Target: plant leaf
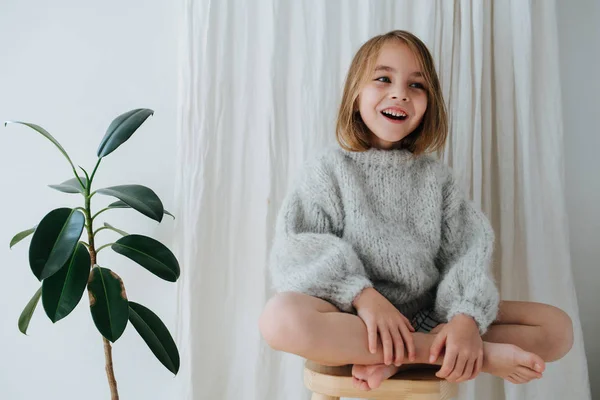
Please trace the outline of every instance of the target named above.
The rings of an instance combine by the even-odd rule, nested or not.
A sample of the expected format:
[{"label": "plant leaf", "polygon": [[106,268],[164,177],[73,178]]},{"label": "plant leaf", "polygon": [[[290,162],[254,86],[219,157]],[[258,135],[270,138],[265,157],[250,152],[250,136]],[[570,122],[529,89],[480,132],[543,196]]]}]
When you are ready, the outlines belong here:
[{"label": "plant leaf", "polygon": [[[85,194],[85,188],[82,188],[80,183],[77,178],[72,178],[60,184],[56,185],[48,185],[49,187],[65,193],[72,193],[74,194],[78,193]],[[87,186],[89,181],[84,177],[79,176],[79,179]]]},{"label": "plant leaf", "polygon": [[114,251],[129,258],[159,277],[168,281],[174,282],[180,277],[180,269],[178,261],[172,252],[164,245],[160,242],[150,237],[135,234],[126,236],[115,242],[111,247]]},{"label": "plant leaf", "polygon": [[[122,201],[116,201],[116,202],[109,204],[108,208],[130,208],[132,207]],[[170,216],[174,219],[175,219],[175,216],[168,211],[163,209],[163,213]]]},{"label": "plant leaf", "polygon": [[164,210],[163,205],[160,199],[152,189],[141,185],[120,185],[111,187],[99,189],[95,192],[102,194],[112,196],[117,198],[136,210],[154,220],[161,222],[163,217]]},{"label": "plant leaf", "polygon": [[93,320],[97,328],[102,335],[111,342],[115,342],[122,334],[126,327],[129,315],[129,306],[123,282],[119,276],[109,269],[100,267],[93,267],[88,284],[88,290],[90,298],[90,308]]},{"label": "plant leaf", "polygon": [[37,225],[32,228],[23,231],[18,233],[11,239],[10,244],[10,248],[11,248],[18,243],[30,235],[34,232],[37,226]]},{"label": "plant leaf", "polygon": [[109,154],[130,138],[131,136],[148,117],[154,113],[154,111],[149,109],[134,109],[121,115],[114,119],[108,128],[106,133],[99,146],[97,153],[98,157],[101,158]]},{"label": "plant leaf", "polygon": [[68,208],[58,208],[48,213],[39,224],[34,233],[29,248],[29,262],[33,273],[40,281],[51,276],[63,267],[74,251],[81,236],[85,222],[85,217],[80,211]]},{"label": "plant leaf", "polygon": [[177,375],[180,365],[180,356],[176,345],[168,329],[155,313],[140,304],[133,302],[129,302],[129,320],[153,353],[162,364],[170,371]]},{"label": "plant leaf", "polygon": [[110,228],[115,231],[119,233],[123,236],[127,236],[129,235],[128,233],[124,231],[114,227],[111,225],[105,222],[104,225],[106,227]]},{"label": "plant leaf", "polygon": [[73,169],[75,169],[73,164],[70,158],[65,150],[59,142],[48,132],[43,128],[35,124],[18,121],[6,121],[5,126],[9,124],[19,124],[27,126],[35,130],[41,134],[49,140],[58,148],[68,161]]},{"label": "plant leaf", "polygon": [[79,243],[76,250],[68,261],[66,265],[50,277],[44,280],[42,286],[42,302],[47,315],[53,323],[54,323],[67,316],[78,304],[85,290],[89,276],[91,260],[89,252],[83,244]]},{"label": "plant leaf", "polygon": [[42,288],[40,287],[33,296],[25,307],[20,316],[18,322],[18,326],[20,331],[24,334],[26,334],[30,321],[39,301],[40,297],[42,293]]}]

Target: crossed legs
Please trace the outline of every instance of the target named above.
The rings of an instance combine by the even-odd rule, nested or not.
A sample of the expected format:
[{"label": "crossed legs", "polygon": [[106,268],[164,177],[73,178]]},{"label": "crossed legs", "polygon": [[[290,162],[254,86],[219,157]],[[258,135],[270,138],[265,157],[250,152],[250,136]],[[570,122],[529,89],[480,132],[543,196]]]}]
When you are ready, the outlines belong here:
[{"label": "crossed legs", "polygon": [[[341,312],[333,305],[323,300],[299,293],[286,292],[275,295],[267,304],[260,318],[259,325],[263,337],[273,349],[292,353],[324,365],[341,365],[354,364],[355,383],[366,390],[377,386],[385,379],[397,371],[394,366],[383,365],[383,353],[381,342],[375,354],[370,353],[367,346],[367,332],[365,324],[358,316]],[[484,343],[484,359],[482,371],[501,377],[515,383],[524,383],[541,376],[534,364],[540,365],[542,373],[546,363],[560,359],[570,350],[573,341],[572,324],[567,314],[554,307],[539,303],[506,301],[501,303],[498,318],[483,337]],[[436,329],[430,333],[413,333],[416,350],[416,364],[429,364],[429,349],[435,337]],[[441,356],[433,364],[441,365],[443,360]]]}]

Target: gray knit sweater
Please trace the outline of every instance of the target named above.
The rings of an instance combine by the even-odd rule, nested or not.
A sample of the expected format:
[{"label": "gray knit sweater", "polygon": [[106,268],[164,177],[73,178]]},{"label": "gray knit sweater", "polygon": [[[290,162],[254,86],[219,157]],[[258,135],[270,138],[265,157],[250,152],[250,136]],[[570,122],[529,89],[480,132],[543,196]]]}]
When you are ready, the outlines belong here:
[{"label": "gray knit sweater", "polygon": [[373,149],[363,152],[351,152],[337,148],[327,151],[307,163],[289,191],[279,212],[269,265],[275,288],[279,291],[296,291],[324,299],[346,312],[353,312],[352,300],[365,288],[374,287],[410,319],[416,311],[433,309],[435,318],[446,322],[459,313],[473,316],[483,334],[496,317],[499,297],[490,269],[494,235],[488,220],[463,194],[447,166],[429,156],[414,156],[406,150],[385,150]]}]

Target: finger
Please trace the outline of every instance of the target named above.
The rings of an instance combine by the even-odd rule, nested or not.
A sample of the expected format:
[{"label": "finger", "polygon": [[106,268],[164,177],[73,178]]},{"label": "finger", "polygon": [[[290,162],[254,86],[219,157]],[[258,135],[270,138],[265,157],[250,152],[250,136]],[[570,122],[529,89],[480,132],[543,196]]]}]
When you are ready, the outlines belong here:
[{"label": "finger", "polygon": [[439,378],[445,379],[451,374],[454,369],[457,359],[457,353],[456,349],[447,349],[446,353],[444,357],[442,367],[436,374]]},{"label": "finger", "polygon": [[455,382],[464,374],[465,368],[466,365],[469,357],[459,353],[457,357],[456,363],[453,370],[448,377],[447,380],[451,382]]},{"label": "finger", "polygon": [[477,358],[473,359],[469,359],[466,364],[465,368],[462,374],[457,380],[456,382],[463,382],[469,380],[473,373],[474,366],[477,360]]},{"label": "finger", "polygon": [[368,339],[369,347],[369,351],[373,354],[375,354],[377,349],[377,326],[373,323],[369,323],[367,326]]},{"label": "finger", "polygon": [[379,332],[382,342],[383,346],[384,358],[384,363],[389,366],[392,362],[393,356],[393,344],[389,329],[387,326],[379,326]]},{"label": "finger", "polygon": [[415,347],[414,342],[414,338],[412,333],[409,329],[409,326],[405,325],[401,325],[400,328],[404,342],[404,346],[406,347],[408,355],[410,362],[415,361],[416,355]]},{"label": "finger", "polygon": [[394,344],[394,357],[395,355],[394,364],[399,367],[404,361],[404,355],[405,353],[404,344],[399,328],[398,330],[394,330],[392,335]]},{"label": "finger", "polygon": [[514,378],[512,374],[510,375],[505,379],[514,384],[518,384],[520,382],[517,382]]},{"label": "finger", "polygon": [[411,332],[415,332],[415,329],[412,324],[410,320],[409,320],[403,315],[402,314],[403,319],[405,322],[407,326]]},{"label": "finger", "polygon": [[433,363],[438,359],[441,352],[446,342],[446,337],[445,333],[441,333],[436,336],[436,337],[430,349],[430,354],[429,363]]}]

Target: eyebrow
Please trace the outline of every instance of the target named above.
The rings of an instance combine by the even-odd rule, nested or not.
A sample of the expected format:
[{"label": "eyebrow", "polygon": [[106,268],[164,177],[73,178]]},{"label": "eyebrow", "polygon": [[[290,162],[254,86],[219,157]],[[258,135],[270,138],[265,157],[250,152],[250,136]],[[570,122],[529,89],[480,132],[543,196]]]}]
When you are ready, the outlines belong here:
[{"label": "eyebrow", "polygon": [[[395,73],[398,71],[392,67],[387,66],[383,65],[379,65],[375,67],[375,72],[381,71],[392,72],[390,73]],[[409,76],[413,77],[423,77],[423,73],[419,71],[414,71],[416,72],[412,72]]]}]

